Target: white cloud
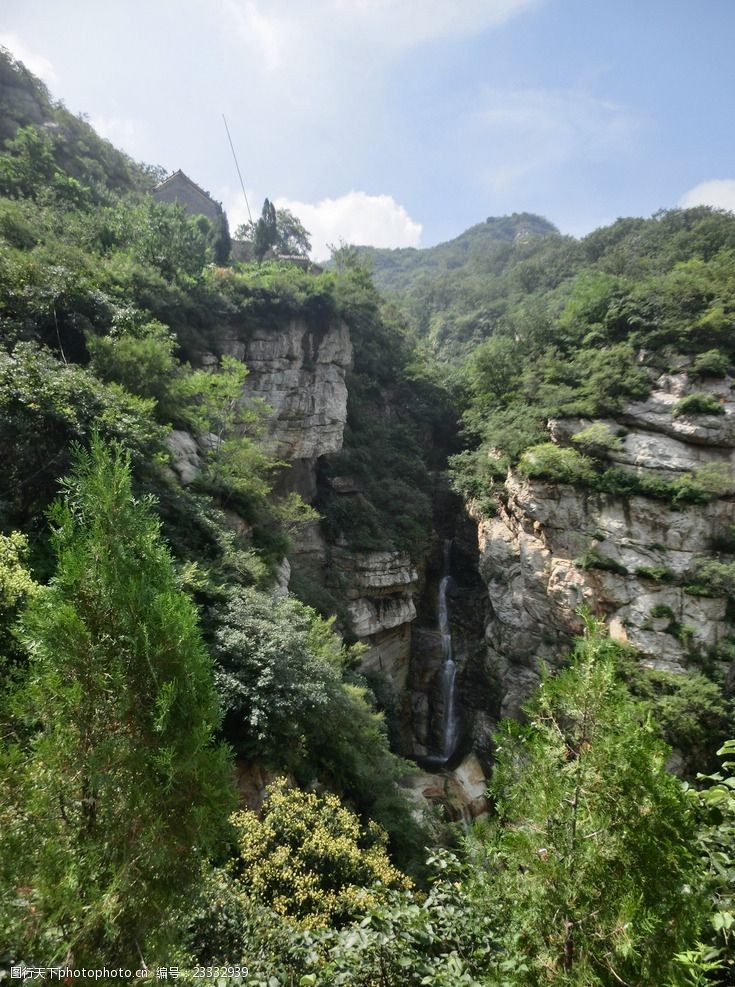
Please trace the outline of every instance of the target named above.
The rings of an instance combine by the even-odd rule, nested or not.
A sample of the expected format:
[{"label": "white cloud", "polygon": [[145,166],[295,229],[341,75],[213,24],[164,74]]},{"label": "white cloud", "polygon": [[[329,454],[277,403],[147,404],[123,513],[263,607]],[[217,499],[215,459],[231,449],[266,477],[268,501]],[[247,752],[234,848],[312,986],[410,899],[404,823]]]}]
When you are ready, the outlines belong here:
[{"label": "white cloud", "polygon": [[629,149],[634,138],[637,123],[628,109],[612,102],[574,91],[528,89],[512,91],[486,91],[479,100],[480,106],[465,117],[464,127],[470,140],[481,140],[486,148],[490,148],[491,161],[482,171],[482,180],[496,193],[518,187],[529,175],[540,171],[549,171],[569,161],[604,161]]},{"label": "white cloud", "polygon": [[380,50],[392,51],[413,48],[431,41],[478,33],[500,25],[547,0],[421,0],[420,5],[414,0],[312,0],[308,3],[298,0],[223,0],[224,8],[232,18],[242,38],[258,50],[271,70],[288,71],[294,55],[316,49],[333,55],[336,41],[344,45],[356,43],[374,59]]},{"label": "white cloud", "polygon": [[735,179],[719,179],[703,182],[686,192],[679,201],[679,205],[683,208],[688,208],[700,205],[705,205],[735,212]]},{"label": "white cloud", "polygon": [[10,33],[0,33],[0,45],[10,50],[14,57],[19,60],[34,74],[50,87],[56,85],[58,81],[56,73],[50,60],[36,52],[32,51],[17,35]]},{"label": "white cloud", "polygon": [[329,257],[328,244],[337,244],[341,240],[351,244],[387,247],[419,246],[423,225],[412,220],[404,207],[399,204],[389,195],[370,195],[361,191],[351,191],[337,198],[326,198],[315,204],[306,203],[279,198],[274,201],[277,208],[287,208],[296,215],[311,234],[313,256],[317,260],[323,260]]},{"label": "white cloud", "polygon": [[517,15],[549,0],[307,0],[219,0],[230,34],[239,41],[252,92],[265,87],[264,99],[279,102],[282,125],[289,110],[299,117],[316,114],[324,127],[341,108],[353,115],[356,103],[365,113],[391,66],[405,53],[426,44],[471,36],[500,25]]},{"label": "white cloud", "polygon": [[499,26],[513,17],[539,4],[541,0],[424,0],[418,5],[415,0],[319,0],[324,15],[336,19],[343,32],[354,34],[364,42],[369,39],[372,43],[392,50],[410,48],[435,40],[479,33],[487,29]]},{"label": "white cloud", "polygon": [[[303,0],[214,0],[218,11],[217,25],[232,56],[243,71],[242,84],[227,92],[227,113],[246,169],[262,192],[276,194],[290,188],[303,199],[373,183],[374,170],[401,167],[390,162],[390,148],[404,146],[410,159],[417,136],[420,92],[407,86],[407,92],[396,92],[396,71],[401,62],[430,61],[422,78],[433,88],[433,44],[453,45],[499,27],[511,19],[551,1],[548,0]],[[393,187],[379,177],[375,183],[378,188]],[[454,91],[452,79],[447,80],[448,101]],[[464,103],[453,116],[454,121],[463,112]],[[294,188],[294,171],[302,181]],[[268,171],[260,163],[270,157]],[[427,153],[435,155],[433,143]],[[410,71],[421,73],[417,64]]]},{"label": "white cloud", "polygon": [[225,0],[225,5],[235,20],[238,29],[243,39],[254,46],[270,71],[274,71],[280,67],[284,34],[288,32],[288,24],[281,21],[277,15],[267,13],[259,7],[258,3],[251,0],[242,4],[234,0]]},{"label": "white cloud", "polygon": [[[233,235],[237,227],[248,222],[250,218],[245,198],[241,189],[235,189],[231,186],[226,185],[220,187],[217,194],[226,211],[230,230]],[[256,201],[255,194],[252,188],[247,188],[246,190],[252,216],[255,221],[259,215],[259,207],[256,208]]]}]

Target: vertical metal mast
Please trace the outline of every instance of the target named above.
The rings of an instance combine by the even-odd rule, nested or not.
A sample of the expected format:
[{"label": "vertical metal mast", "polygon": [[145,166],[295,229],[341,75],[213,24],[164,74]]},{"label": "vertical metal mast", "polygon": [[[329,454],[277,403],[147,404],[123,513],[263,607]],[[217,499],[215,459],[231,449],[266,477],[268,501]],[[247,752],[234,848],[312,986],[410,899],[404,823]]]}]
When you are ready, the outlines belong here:
[{"label": "vertical metal mast", "polygon": [[250,222],[252,224],[252,216],[242,176],[236,154],[226,119],[224,112],[222,115],[229,142],[239,178],[247,209]]}]

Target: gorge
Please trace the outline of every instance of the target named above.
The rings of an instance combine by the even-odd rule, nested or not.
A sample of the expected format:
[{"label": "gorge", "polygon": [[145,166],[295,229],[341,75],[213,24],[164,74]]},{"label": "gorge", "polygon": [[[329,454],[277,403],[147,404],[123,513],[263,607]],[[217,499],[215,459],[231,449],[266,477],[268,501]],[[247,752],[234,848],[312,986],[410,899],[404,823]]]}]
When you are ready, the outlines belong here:
[{"label": "gorge", "polygon": [[9,963],[174,962],[192,984],[194,965],[238,961],[250,987],[436,984],[498,985],[654,983],[731,955],[732,780],[716,772],[718,749],[729,755],[735,658],[735,216],[703,207],[620,221],[577,240],[530,213],[490,218],[437,248],[385,251],[340,245],[326,270],[266,247],[258,263],[223,258],[222,229],[150,195],[160,176],[128,159],[67,111],[19,64],[1,55],[8,141],[0,159],[0,655],[3,677],[0,695],[0,979]]},{"label": "gorge", "polygon": [[[539,685],[541,667],[559,667],[581,625],[580,605],[606,615],[612,637],[635,650],[642,667],[673,676],[691,675],[709,661],[714,677],[724,682],[730,673],[732,631],[727,591],[692,589],[698,569],[712,557],[712,546],[727,544],[733,520],[732,467],[735,445],[735,406],[730,378],[695,378],[685,365],[653,380],[647,398],[629,401],[602,418],[549,418],[545,429],[549,447],[579,456],[577,440],[594,427],[598,437],[583,447],[633,488],[625,494],[595,490],[591,474],[580,481],[534,468],[532,458],[487,484],[497,490],[497,507],[490,513],[470,495],[464,522],[456,519],[467,508],[455,497],[443,526],[467,525],[478,556],[468,579],[479,579],[485,599],[479,619],[476,595],[461,665],[456,664],[449,618],[452,540],[434,531],[420,554],[391,547],[390,538],[373,551],[342,531],[315,520],[301,527],[280,570],[284,592],[291,574],[308,602],[320,595],[341,611],[340,629],[364,645],[363,672],[386,677],[395,696],[401,752],[417,759],[424,769],[453,763],[458,748],[471,778],[468,794],[449,777],[459,803],[484,804],[482,787],[491,763],[487,739],[501,716],[521,716],[521,707]],[[285,466],[278,481],[279,491],[297,493],[316,506],[337,504],[348,520],[365,502],[365,482],[340,464],[354,372],[353,342],[345,322],[310,323],[294,318],[253,332],[234,326],[211,337],[211,349],[199,354],[198,362],[212,369],[225,356],[242,360],[249,370],[244,391],[247,401],[264,400],[268,408],[266,438],[273,453]],[[196,478],[197,442],[190,433],[172,432],[173,465],[184,483]],[[401,416],[385,389],[372,407],[388,428]],[[692,505],[671,485],[698,475],[706,484]],[[691,394],[712,401],[713,412],[678,415],[677,409]],[[674,501],[645,495],[648,478],[673,490]],[[424,790],[436,794],[437,782],[424,779]],[[434,470],[434,484],[443,485],[442,473]],[[477,694],[467,707],[467,691]]]}]

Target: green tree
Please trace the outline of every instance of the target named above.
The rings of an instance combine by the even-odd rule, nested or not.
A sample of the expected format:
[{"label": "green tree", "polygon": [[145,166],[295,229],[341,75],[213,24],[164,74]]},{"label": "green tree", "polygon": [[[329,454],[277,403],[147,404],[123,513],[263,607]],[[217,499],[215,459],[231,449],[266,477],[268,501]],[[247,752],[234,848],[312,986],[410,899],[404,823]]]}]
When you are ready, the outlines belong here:
[{"label": "green tree", "polygon": [[[301,222],[289,209],[275,209],[275,220],[276,232],[274,241],[272,245],[274,251],[278,254],[308,257],[311,249],[310,235]],[[255,241],[259,225],[265,217],[265,204],[264,215],[257,223],[251,222],[241,225],[236,231],[237,238],[242,240]],[[268,223],[273,222],[269,209]]]},{"label": "green tree", "polygon": [[334,726],[332,712],[333,694],[341,689],[341,671],[350,654],[331,627],[333,621],[326,621],[292,597],[277,598],[251,589],[234,589],[229,592],[227,602],[213,613],[215,629],[215,654],[218,661],[217,683],[222,699],[227,733],[239,754],[292,771],[304,755],[308,743],[305,735],[324,717]]},{"label": "green tree", "polygon": [[157,270],[167,282],[185,282],[187,278],[195,278],[200,276],[205,265],[214,259],[212,224],[204,217],[189,217],[180,205],[163,203],[148,200],[133,208],[129,219],[133,250],[139,260]]},{"label": "green tree", "polygon": [[298,218],[289,209],[276,209],[277,231],[277,249],[279,254],[307,257],[311,250],[311,244],[310,235]]},{"label": "green tree", "polygon": [[233,798],[226,750],[212,740],[219,718],[210,662],[201,640],[196,609],[180,588],[170,553],[162,541],[151,503],[136,500],[132,492],[129,456],[120,446],[107,447],[95,437],[89,452],[77,449],[74,470],[65,483],[65,496],[52,512],[58,569],[49,586],[37,592],[23,620],[24,640],[31,655],[29,676],[16,701],[19,717],[32,732],[26,748],[7,751],[3,766],[12,770],[14,800],[4,803],[0,827],[4,865],[1,923],[20,959],[48,965],[70,958],[81,965],[164,961],[172,939],[176,907],[191,885],[202,857],[218,845]]},{"label": "green tree", "polygon": [[527,957],[530,975],[517,983],[538,984],[541,979],[569,985],[664,984],[675,970],[674,954],[694,944],[703,913],[694,817],[681,783],[665,770],[668,749],[659,739],[641,704],[634,701],[616,675],[616,647],[596,621],[587,618],[585,638],[579,642],[570,669],[545,682],[528,710],[529,725],[509,724],[500,733],[492,787],[500,820],[494,839],[485,847],[491,869],[478,871],[478,879],[510,950]]},{"label": "green tree", "polygon": [[27,568],[28,548],[28,538],[20,532],[14,531],[8,536],[0,534],[0,669],[7,657],[16,654],[16,643],[13,631],[19,613],[23,608],[25,603],[32,598],[38,588]]},{"label": "green tree", "polygon": [[40,517],[58,490],[56,478],[68,468],[70,443],[89,435],[95,426],[105,438],[124,439],[138,461],[151,462],[164,448],[165,431],[152,420],[153,402],[127,393],[122,387],[102,384],[87,368],[61,362],[46,348],[30,343],[18,343],[11,355],[0,349],[0,460],[0,516],[5,524],[23,525],[35,515]]},{"label": "green tree", "polygon": [[50,136],[32,126],[28,126],[19,130],[13,140],[6,141],[4,154],[0,155],[0,193],[13,197],[35,197],[41,189],[51,185],[58,170],[54,160],[53,142]]},{"label": "green tree", "polygon": [[266,254],[276,246],[278,236],[276,210],[272,203],[266,198],[264,202],[260,219],[255,225],[253,241],[254,245],[254,255],[257,261],[261,261],[265,258]]},{"label": "green tree", "polygon": [[468,366],[468,375],[471,390],[479,406],[486,409],[506,402],[520,382],[521,366],[518,355],[519,342],[507,336],[496,335],[483,342],[473,353]]},{"label": "green tree", "polygon": [[211,239],[215,264],[223,265],[228,262],[230,255],[232,243],[226,213],[222,210],[216,220],[210,221],[212,228]]},{"label": "green tree", "polygon": [[174,413],[170,406],[179,366],[176,356],[177,342],[175,335],[165,326],[156,320],[146,321],[129,319],[120,321],[106,337],[91,333],[87,337],[87,346],[95,375],[105,382],[114,382],[120,384],[129,392],[145,398],[154,398],[164,419],[170,420]]},{"label": "green tree", "polygon": [[256,498],[265,497],[271,490],[269,476],[280,463],[268,455],[263,444],[258,441],[262,434],[267,406],[258,399],[247,402],[244,397],[244,386],[248,371],[245,365],[233,357],[223,356],[216,372],[185,369],[177,379],[174,393],[179,403],[179,414],[199,436],[205,451],[205,473],[210,486],[227,496],[234,491]]},{"label": "green tree", "polygon": [[[735,763],[731,758],[735,753],[735,740],[726,741],[717,752],[718,756],[726,758],[722,765],[722,770],[710,775],[699,775],[700,779],[711,783],[702,792],[691,788],[689,795],[695,805],[700,806],[704,816],[699,838],[708,878],[708,887],[711,897],[711,908],[707,930],[703,936],[704,942],[695,950],[691,950],[684,958],[692,971],[697,970],[702,980],[691,979],[693,983],[713,983],[731,984],[735,978],[735,779],[732,774]],[[713,980],[702,975],[718,969],[720,976]]]}]

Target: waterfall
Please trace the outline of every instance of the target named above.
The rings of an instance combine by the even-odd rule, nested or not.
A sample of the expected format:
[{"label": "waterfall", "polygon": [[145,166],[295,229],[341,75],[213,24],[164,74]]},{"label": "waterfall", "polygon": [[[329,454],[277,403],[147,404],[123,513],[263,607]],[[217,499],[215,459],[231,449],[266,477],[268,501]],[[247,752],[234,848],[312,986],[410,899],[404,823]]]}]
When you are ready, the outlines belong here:
[{"label": "waterfall", "polygon": [[443,550],[443,572],[439,588],[439,605],[438,609],[439,627],[441,635],[443,659],[441,671],[441,683],[442,715],[440,760],[445,763],[450,759],[456,747],[459,729],[459,724],[456,707],[456,665],[454,661],[447,600],[447,591],[450,577],[452,539],[445,539]]}]

